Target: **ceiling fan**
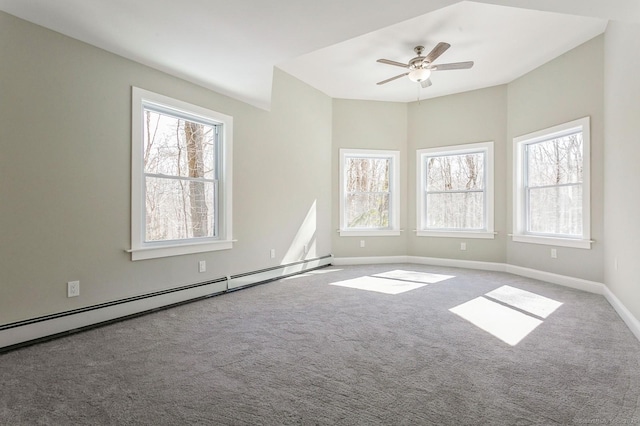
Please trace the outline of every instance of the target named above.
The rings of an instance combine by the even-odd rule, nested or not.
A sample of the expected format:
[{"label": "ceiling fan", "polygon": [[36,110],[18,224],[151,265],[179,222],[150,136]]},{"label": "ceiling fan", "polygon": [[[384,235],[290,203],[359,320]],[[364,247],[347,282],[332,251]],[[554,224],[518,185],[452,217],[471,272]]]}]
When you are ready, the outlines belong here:
[{"label": "ceiling fan", "polygon": [[473,61],[442,64],[433,64],[433,62],[447,50],[449,49],[450,44],[444,42],[440,42],[425,56],[421,56],[424,50],[424,46],[417,46],[413,49],[417,55],[406,64],[388,59],[378,59],[377,62],[401,67],[408,69],[409,71],[376,83],[381,85],[405,76],[408,76],[411,81],[420,83],[423,88],[431,86],[430,76],[432,71],[452,70],[461,69],[468,69],[475,65]]}]

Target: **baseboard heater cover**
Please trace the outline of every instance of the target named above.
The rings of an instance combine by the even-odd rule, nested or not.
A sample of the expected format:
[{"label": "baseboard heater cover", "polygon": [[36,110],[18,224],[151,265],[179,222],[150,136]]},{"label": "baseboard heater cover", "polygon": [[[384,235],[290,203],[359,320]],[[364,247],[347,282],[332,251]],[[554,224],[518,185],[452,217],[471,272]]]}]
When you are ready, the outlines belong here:
[{"label": "baseboard heater cover", "polygon": [[219,295],[312,270],[332,265],[332,255],[306,260],[203,282],[104,303],[6,324],[0,326],[0,353],[74,333],[179,305]]}]

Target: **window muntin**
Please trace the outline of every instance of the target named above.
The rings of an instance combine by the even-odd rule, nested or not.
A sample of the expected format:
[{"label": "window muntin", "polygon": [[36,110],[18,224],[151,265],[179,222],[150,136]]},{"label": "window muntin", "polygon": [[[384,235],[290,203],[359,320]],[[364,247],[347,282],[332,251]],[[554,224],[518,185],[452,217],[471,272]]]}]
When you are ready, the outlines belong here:
[{"label": "window muntin", "polygon": [[340,229],[341,235],[399,235],[399,172],[398,168],[399,152],[395,151],[367,150],[353,150],[341,149],[340,154],[341,173],[340,177],[341,197],[341,225]]},{"label": "window muntin", "polygon": [[514,155],[514,241],[556,245],[580,248],[590,248],[590,140],[589,117],[581,119],[515,138]]},{"label": "window muntin", "polygon": [[132,259],[135,260],[231,248],[231,175],[232,117],[137,88],[133,88],[132,160]]},{"label": "window muntin", "polygon": [[417,236],[467,237],[472,238],[493,238],[493,142],[417,150],[418,172],[417,193]]}]

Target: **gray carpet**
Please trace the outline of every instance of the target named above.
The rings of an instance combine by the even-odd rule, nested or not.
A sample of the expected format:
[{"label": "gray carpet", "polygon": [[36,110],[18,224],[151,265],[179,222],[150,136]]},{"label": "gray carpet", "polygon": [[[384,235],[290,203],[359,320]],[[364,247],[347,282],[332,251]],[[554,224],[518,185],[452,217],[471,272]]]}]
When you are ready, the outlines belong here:
[{"label": "gray carpet", "polygon": [[[404,264],[329,268],[174,308],[0,355],[0,425],[44,424],[147,425],[215,424],[220,425],[471,425],[628,424],[640,424],[640,344],[603,297],[503,273]],[[480,298],[480,319],[492,318],[485,304],[540,324],[513,345],[450,310]],[[453,277],[399,294],[389,294],[329,284],[396,270],[449,275]],[[529,305],[486,295],[505,286],[535,294]],[[405,274],[397,281],[385,281],[394,291],[421,282],[423,274]],[[562,303],[551,314],[529,309],[542,299]],[[498,325],[519,328],[518,323],[498,319]]]}]

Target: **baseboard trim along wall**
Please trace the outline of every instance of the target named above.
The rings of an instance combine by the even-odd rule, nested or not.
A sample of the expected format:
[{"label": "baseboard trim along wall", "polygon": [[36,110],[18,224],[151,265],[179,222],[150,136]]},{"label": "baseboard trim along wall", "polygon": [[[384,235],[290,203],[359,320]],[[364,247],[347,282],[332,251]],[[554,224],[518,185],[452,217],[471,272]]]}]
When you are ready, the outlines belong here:
[{"label": "baseboard trim along wall", "polygon": [[621,302],[610,290],[606,285],[604,288],[604,295],[607,300],[613,307],[629,328],[640,341],[640,321],[634,317],[631,313]]},{"label": "baseboard trim along wall", "polygon": [[148,313],[162,309],[222,294],[327,266],[332,263],[332,255],[325,256],[274,267],[221,278],[123,299],[7,324],[0,326],[0,352],[11,350],[31,344]]},{"label": "baseboard trim along wall", "polygon": [[336,266],[347,265],[406,263],[453,267],[504,272],[572,288],[604,296],[635,336],[640,340],[640,322],[603,283],[586,280],[508,264],[477,261],[411,256],[384,256],[382,257],[356,257],[334,258],[332,264]]}]

